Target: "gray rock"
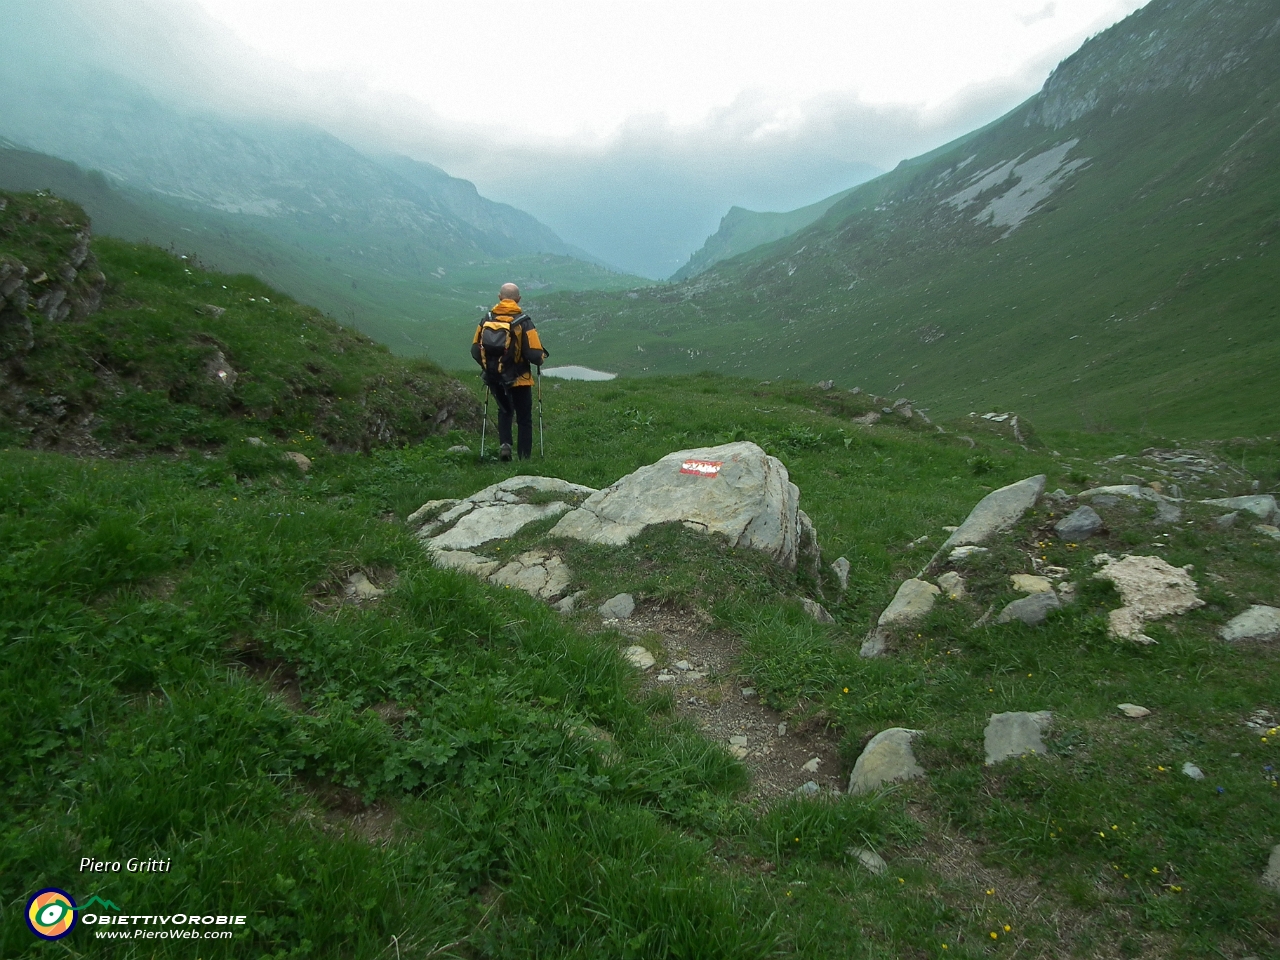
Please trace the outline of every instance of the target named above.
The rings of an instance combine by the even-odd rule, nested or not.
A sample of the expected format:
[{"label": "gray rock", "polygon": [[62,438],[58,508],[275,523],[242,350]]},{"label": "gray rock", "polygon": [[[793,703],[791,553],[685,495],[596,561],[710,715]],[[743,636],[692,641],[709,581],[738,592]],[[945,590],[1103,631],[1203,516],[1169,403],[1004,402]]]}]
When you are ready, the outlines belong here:
[{"label": "gray rock", "polygon": [[[740,442],[676,452],[623,478],[607,488],[591,495],[579,508],[563,516],[550,534],[610,545],[622,545],[650,525],[678,521],[696,530],[723,534],[736,546],[758,549],[794,570],[802,547],[802,522],[799,515],[799,492],[782,463],[751,442]],[[810,548],[816,550],[816,537]]]},{"label": "gray rock", "polygon": [[1108,494],[1102,494],[1092,497],[1092,501],[1095,506],[1109,508],[1117,506],[1120,502],[1120,498],[1114,495]]},{"label": "gray rock", "polygon": [[923,731],[896,727],[880,732],[868,743],[856,761],[849,781],[848,790],[850,794],[866,793],[877,788],[882,784],[924,776],[924,770],[917,763],[911,748],[911,740]]},{"label": "gray rock", "polygon": [[818,757],[814,757],[809,760],[800,767],[805,772],[816,773],[821,765],[821,759]]},{"label": "gray rock", "polygon": [[1007,605],[996,618],[996,623],[1005,623],[1017,620],[1029,626],[1037,626],[1043,623],[1051,611],[1060,608],[1061,603],[1056,593],[1048,592],[1032,594],[1014,601]]},{"label": "gray rock", "polygon": [[809,796],[817,796],[820,792],[820,787],[814,780],[807,781],[795,790],[796,795]]},{"label": "gray rock", "polygon": [[987,765],[993,765],[1006,759],[1031,753],[1044,754],[1048,751],[1041,738],[1042,731],[1050,724],[1053,715],[1048,711],[1032,712],[1009,712],[992,715],[984,731],[984,746]]},{"label": "gray rock", "polygon": [[1176,523],[1181,521],[1183,513],[1181,507],[1167,500],[1160,500],[1157,504],[1155,522],[1160,523]]},{"label": "gray rock", "polygon": [[998,489],[984,497],[973,509],[967,518],[942,546],[943,550],[960,546],[981,544],[996,534],[1006,531],[1014,526],[1028,509],[1036,503],[1043,491],[1046,479],[1044,475],[1038,475]]},{"label": "gray rock", "polygon": [[965,598],[966,593],[965,581],[962,576],[954,571],[949,571],[938,577],[938,584],[942,591],[951,599],[957,600]]},{"label": "gray rock", "polygon": [[891,627],[913,622],[922,618],[930,612],[940,591],[938,587],[926,581],[915,579],[908,579],[901,584],[893,600],[878,618],[877,625],[881,627]]},{"label": "gray rock", "polygon": [[1226,530],[1232,528],[1235,524],[1239,516],[1239,512],[1235,511],[1218,517],[1212,521],[1214,526],[1219,530]]},{"label": "gray rock", "polygon": [[1193,780],[1201,780],[1205,779],[1205,775],[1199,767],[1187,760],[1182,767],[1182,773]]},{"label": "gray rock", "polygon": [[1267,641],[1280,639],[1280,609],[1264,605],[1254,605],[1227,623],[1221,630],[1221,638],[1228,642],[1257,641]]},{"label": "gray rock", "polygon": [[1058,522],[1054,528],[1056,534],[1059,538],[1070,541],[1081,541],[1099,532],[1104,526],[1102,519],[1090,505],[1082,505],[1069,515]]},{"label": "gray rock", "polygon": [[692,665],[688,660],[682,659],[673,664],[674,668],[682,672],[687,672],[692,670]]},{"label": "gray rock", "polygon": [[383,589],[377,587],[369,581],[366,575],[359,570],[351,574],[345,587],[345,593],[350,598],[363,601],[376,600],[387,592]]},{"label": "gray rock", "polygon": [[601,604],[598,609],[600,616],[606,619],[626,620],[631,616],[635,608],[634,598],[629,593],[620,593]]},{"label": "gray rock", "polygon": [[887,863],[876,852],[866,848],[848,848],[847,853],[857,859],[868,871],[877,876],[883,875],[887,870]]},{"label": "gray rock", "polygon": [[467,551],[457,551],[440,550],[431,552],[431,558],[437,566],[459,570],[479,577],[484,578],[501,566],[499,561]]},{"label": "gray rock", "polygon": [[457,499],[439,499],[428,501],[406,518],[406,525],[414,526],[422,522],[425,518],[434,513],[443,512],[457,506],[461,501]]},{"label": "gray rock", "polygon": [[1143,706],[1130,703],[1121,703],[1116,706],[1127,717],[1134,719],[1141,719],[1151,715],[1151,710]]},{"label": "gray rock", "polygon": [[824,380],[817,383],[818,388],[824,391],[830,391],[834,386],[834,380]]},{"label": "gray rock", "polygon": [[1149,487],[1138,484],[1119,484],[1102,486],[1084,491],[1077,495],[1078,499],[1092,499],[1096,502],[1099,495],[1157,501],[1161,498],[1157,492]]},{"label": "gray rock", "polygon": [[851,567],[850,561],[843,556],[838,558],[831,564],[831,568],[837,577],[841,593],[847,591],[848,585],[848,580]]},{"label": "gray rock", "polygon": [[958,562],[963,561],[971,557],[978,556],[989,552],[988,548],[977,546],[962,546],[952,550],[948,558],[952,562]]},{"label": "gray rock", "polygon": [[246,438],[246,442],[251,446],[258,447],[264,447],[267,445],[260,437],[252,436]]},{"label": "gray rock", "polygon": [[1047,499],[1059,504],[1063,504],[1068,502],[1073,498],[1065,490],[1059,488],[1044,496]]},{"label": "gray rock", "polygon": [[623,657],[633,666],[641,670],[647,670],[654,665],[655,659],[651,652],[644,647],[639,645],[632,645],[623,650]]},{"label": "gray rock", "polygon": [[859,655],[863,658],[873,658],[883,655],[886,649],[888,637],[887,632],[882,628],[876,628],[860,647]]},{"label": "gray rock", "polygon": [[801,603],[806,613],[819,623],[824,624],[834,624],[836,621],[828,611],[819,603],[807,598],[802,598]]},{"label": "gray rock", "polygon": [[573,613],[577,603],[587,592],[585,589],[566,596],[554,605],[555,609],[563,615],[569,615]]},{"label": "gray rock", "polygon": [[446,453],[470,453],[470,447],[464,444],[458,444],[447,448]]},{"label": "gray rock", "polygon": [[488,578],[494,585],[516,588],[544,600],[552,600],[560,596],[569,585],[571,578],[570,571],[559,556],[536,550],[527,552],[513,559]]},{"label": "gray rock", "polygon": [[450,529],[427,540],[428,546],[433,549],[466,550],[494,540],[510,538],[530,523],[563,514],[570,509],[569,505],[558,501],[543,504],[501,503],[477,508],[466,514]]},{"label": "gray rock", "polygon": [[1253,495],[1218,499],[1202,500],[1201,502],[1208,505],[1250,512],[1259,518],[1262,522],[1266,522],[1277,513],[1277,504],[1273,495]]},{"label": "gray rock", "polygon": [[1273,539],[1280,540],[1280,527],[1270,524],[1258,524],[1253,527],[1254,531]]},{"label": "gray rock", "polygon": [[1276,892],[1280,892],[1280,844],[1276,844],[1271,850],[1268,865],[1261,879],[1263,884]]}]

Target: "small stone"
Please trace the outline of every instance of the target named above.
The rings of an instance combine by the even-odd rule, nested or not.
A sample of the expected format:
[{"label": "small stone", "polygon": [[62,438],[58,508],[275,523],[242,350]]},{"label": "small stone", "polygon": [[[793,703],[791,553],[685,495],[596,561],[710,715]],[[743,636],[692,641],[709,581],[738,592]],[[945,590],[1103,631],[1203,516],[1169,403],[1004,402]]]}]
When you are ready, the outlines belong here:
[{"label": "small stone", "polygon": [[345,590],[347,596],[362,601],[376,600],[385,594],[385,590],[377,587],[369,581],[363,572],[357,571],[350,575]]},{"label": "small stone", "polygon": [[1051,611],[1059,608],[1061,604],[1056,594],[1051,592],[1033,594],[1012,602],[1006,606],[996,619],[996,623],[1005,623],[1017,620],[1029,626],[1038,626],[1044,622]]},{"label": "small stone", "polygon": [[872,658],[880,656],[884,653],[887,645],[886,632],[878,628],[862,643],[859,653],[861,658]]},{"label": "small stone", "polygon": [[1230,621],[1222,628],[1220,636],[1226,641],[1232,643],[1246,641],[1267,641],[1280,639],[1280,609],[1264,605],[1254,605]]},{"label": "small stone", "polygon": [[258,447],[265,447],[266,445],[262,438],[254,436],[246,438],[246,442],[251,446]]},{"label": "small stone", "polygon": [[458,444],[447,448],[446,453],[470,453],[470,447],[464,444]]},{"label": "small stone", "polygon": [[796,789],[795,793],[799,795],[810,796],[816,796],[820,791],[820,787],[815,781],[809,780]]},{"label": "small stone", "polygon": [[607,619],[625,620],[631,616],[635,608],[634,598],[630,594],[620,593],[601,604],[598,611],[602,618]]},{"label": "small stone", "polygon": [[878,620],[878,626],[887,627],[909,623],[920,619],[929,613],[940,591],[938,587],[920,579],[908,579],[901,584],[892,602],[882,613]]},{"label": "small stone", "polygon": [[626,648],[623,652],[623,656],[635,667],[641,670],[646,670],[653,666],[655,662],[654,656],[644,646],[634,645]]},{"label": "small stone", "polygon": [[831,615],[821,604],[808,598],[802,598],[801,603],[806,613],[810,615],[817,622],[823,624],[834,624],[835,620]]},{"label": "small stone", "polygon": [[753,687],[743,687],[741,690],[741,694],[743,698],[748,698],[755,697],[757,690]]},{"label": "small stone", "polygon": [[1273,847],[1271,851],[1267,868],[1262,877],[1263,884],[1280,893],[1280,843]]},{"label": "small stone", "polygon": [[1090,505],[1082,505],[1066,517],[1059,521],[1054,528],[1055,533],[1059,538],[1070,541],[1080,541],[1092,536],[1102,530],[1104,525],[1103,520]]},{"label": "small stone", "polygon": [[702,673],[697,671],[691,671],[684,676],[688,682],[694,682],[701,681],[706,676]]},{"label": "small stone", "polygon": [[824,380],[817,383],[818,388],[824,391],[830,391],[834,386],[834,380]]},{"label": "small stone", "polygon": [[665,683],[669,682],[673,682],[677,679],[676,675],[664,672],[658,674],[656,677],[656,681]]},{"label": "small stone", "polygon": [[1021,756],[1029,753],[1044,754],[1047,750],[1040,735],[1052,720],[1052,714],[1048,711],[1033,712],[1009,712],[992,715],[984,732],[984,745],[987,765],[993,765],[1011,757]]},{"label": "small stone", "polygon": [[948,534],[953,533],[959,529],[959,527],[955,525],[944,525],[942,528],[944,532],[947,532]]},{"label": "small stone", "polygon": [[1117,708],[1127,717],[1135,719],[1140,719],[1148,716],[1152,713],[1148,708],[1138,705],[1130,703],[1120,703]]},{"label": "small stone", "polygon": [[1077,591],[1076,584],[1072,582],[1062,582],[1057,587],[1057,592],[1060,602],[1065,605],[1072,602],[1076,599]]},{"label": "small stone", "polygon": [[304,473],[308,472],[311,466],[311,460],[301,453],[294,451],[284,453],[284,457],[294,462],[300,471]]},{"label": "small stone", "polygon": [[1253,527],[1254,531],[1276,540],[1280,540],[1280,527],[1269,524],[1258,524]]},{"label": "small stone", "polygon": [[1232,528],[1235,524],[1239,516],[1239,512],[1237,511],[1220,516],[1212,521],[1214,526],[1220,530],[1226,530]]},{"label": "small stone", "polygon": [[802,765],[801,769],[806,772],[815,773],[817,772],[821,764],[821,759],[817,757],[814,757]]},{"label": "small stone", "polygon": [[675,669],[685,672],[691,670],[692,666],[688,660],[682,660],[684,659],[678,661],[673,665]]},{"label": "small stone", "polygon": [[924,776],[924,771],[915,760],[910,741],[922,731],[896,727],[880,732],[869,742],[856,761],[849,781],[848,790],[850,794],[866,793],[886,783]]},{"label": "small stone", "polygon": [[949,571],[938,577],[938,585],[945,592],[949,599],[956,600],[963,599],[966,595],[965,582],[962,576],[954,571]]},{"label": "small stone", "polygon": [[749,741],[747,736],[743,735],[736,735],[729,738],[729,744],[732,746],[746,746]]},{"label": "small stone", "polygon": [[787,722],[782,722],[777,725],[777,732],[778,736],[786,736],[788,728]]},{"label": "small stone", "polygon": [[573,613],[578,600],[587,594],[587,590],[581,590],[565,597],[555,604],[554,608],[563,615],[569,615]]},{"label": "small stone", "polygon": [[988,548],[971,545],[958,547],[950,552],[949,556],[949,560],[953,562],[963,561],[971,557],[990,552]]},{"label": "small stone", "polygon": [[868,871],[877,876],[883,875],[887,870],[887,863],[874,851],[864,848],[848,848],[847,853],[856,858]]},{"label": "small stone", "polygon": [[1182,767],[1182,773],[1193,780],[1201,780],[1205,779],[1205,775],[1199,767],[1187,760]]},{"label": "small stone", "polygon": [[1162,500],[1157,503],[1155,522],[1163,524],[1168,523],[1176,523],[1180,521],[1182,517],[1182,509],[1177,505],[1166,500]]},{"label": "small stone", "polygon": [[1034,594],[1049,593],[1053,591],[1052,583],[1048,578],[1036,575],[1016,574],[1010,577],[1011,584],[1016,590],[1028,594]]},{"label": "small stone", "polygon": [[846,558],[842,556],[832,562],[831,567],[837,578],[840,590],[842,593],[846,591],[848,586],[848,580],[851,567],[850,561]]},{"label": "small stone", "polygon": [[730,754],[737,759],[744,759],[749,755],[749,750],[744,746],[733,745],[728,748]]}]

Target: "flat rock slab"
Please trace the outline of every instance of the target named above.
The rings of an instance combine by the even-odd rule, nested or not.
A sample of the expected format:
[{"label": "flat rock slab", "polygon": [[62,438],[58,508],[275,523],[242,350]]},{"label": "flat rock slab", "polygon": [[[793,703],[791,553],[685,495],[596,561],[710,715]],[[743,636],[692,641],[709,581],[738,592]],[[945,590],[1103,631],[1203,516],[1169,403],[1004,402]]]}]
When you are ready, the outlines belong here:
[{"label": "flat rock slab", "polygon": [[1261,879],[1263,884],[1275,891],[1280,892],[1280,844],[1276,844],[1271,850],[1268,865]]},{"label": "flat rock slab", "polygon": [[[613,546],[625,544],[650,525],[679,521],[698,530],[725,535],[735,546],[758,549],[790,569],[795,569],[806,537],[798,505],[799,493],[782,463],[751,442],[744,441],[719,446],[678,451],[640,469],[591,496],[579,508],[565,515],[550,534]],[[810,553],[816,553],[816,541],[809,545]]]},{"label": "flat rock slab", "polygon": [[530,551],[513,559],[489,577],[490,582],[496,585],[516,588],[544,600],[553,600],[561,596],[570,584],[570,571],[559,556],[540,551]]},{"label": "flat rock slab", "polygon": [[1049,711],[1032,712],[1009,712],[992,715],[984,731],[984,745],[987,765],[993,765],[1009,758],[1033,753],[1044,755],[1047,751],[1041,736],[1042,732],[1051,723],[1052,715]]},{"label": "flat rock slab", "polygon": [[1109,613],[1110,629],[1115,636],[1145,643],[1155,642],[1141,632],[1145,623],[1170,615],[1176,615],[1204,605],[1196,594],[1197,586],[1187,569],[1172,566],[1159,557],[1128,555],[1117,561],[1102,553],[1093,559],[1104,566],[1093,575],[1096,579],[1111,580],[1123,597],[1124,606]]},{"label": "flat rock slab", "polygon": [[1116,706],[1125,716],[1134,719],[1141,719],[1151,715],[1151,710],[1143,706],[1130,703],[1121,703]]},{"label": "flat rock slab", "polygon": [[442,550],[431,552],[431,558],[437,566],[454,569],[485,579],[502,565],[500,561],[467,551],[452,551]]},{"label": "flat rock slab", "polygon": [[1028,594],[1053,593],[1053,583],[1046,577],[1036,575],[1020,574],[1015,574],[1010,577],[1010,581],[1015,590]]},{"label": "flat rock slab", "polygon": [[919,579],[908,579],[901,584],[889,606],[879,616],[877,623],[879,627],[890,627],[913,622],[922,618],[930,612],[940,591],[937,586]]},{"label": "flat rock slab", "polygon": [[916,761],[911,746],[911,739],[923,732],[899,727],[888,729],[877,734],[866,746],[855,763],[848,785],[848,793],[853,794],[867,793],[886,783],[916,778],[924,775],[924,770]]},{"label": "flat rock slab", "polygon": [[1273,495],[1250,495],[1237,497],[1203,500],[1199,502],[1209,505],[1237,511],[1246,511],[1252,513],[1265,523],[1277,513],[1277,504]]},{"label": "flat rock slab", "polygon": [[629,593],[620,593],[601,604],[598,609],[600,616],[606,619],[626,620],[631,616],[635,608],[634,598]]},{"label": "flat rock slab", "polygon": [[1090,505],[1082,505],[1066,517],[1059,521],[1054,528],[1055,533],[1059,538],[1070,541],[1078,541],[1086,539],[1102,530],[1104,525],[1103,520]]},{"label": "flat rock slab", "polygon": [[431,548],[449,550],[467,550],[488,542],[513,536],[530,523],[565,513],[572,508],[566,503],[554,501],[547,504],[499,503],[474,509],[459,519],[453,527],[441,534],[430,538],[427,542]]},{"label": "flat rock slab", "polygon": [[1102,486],[1084,491],[1077,495],[1078,499],[1096,498],[1100,496],[1109,497],[1123,497],[1153,501],[1161,500],[1161,495],[1151,488],[1138,484],[1121,484]]},{"label": "flat rock slab", "polygon": [[973,509],[967,518],[942,546],[943,550],[955,547],[980,544],[997,534],[1011,529],[1036,502],[1044,491],[1045,475],[1038,475],[998,489],[984,497]]},{"label": "flat rock slab", "polygon": [[847,852],[859,861],[868,871],[877,876],[883,875],[887,870],[887,864],[881,856],[874,851],[866,848],[850,848]]},{"label": "flat rock slab", "polygon": [[1254,605],[1227,623],[1221,630],[1221,638],[1227,642],[1264,641],[1280,639],[1280,609],[1264,605]]},{"label": "flat rock slab", "polygon": [[1029,626],[1038,626],[1045,622],[1049,613],[1062,605],[1056,594],[1050,590],[1049,592],[1032,594],[1008,604],[996,618],[996,623],[1007,623],[1017,620]]}]

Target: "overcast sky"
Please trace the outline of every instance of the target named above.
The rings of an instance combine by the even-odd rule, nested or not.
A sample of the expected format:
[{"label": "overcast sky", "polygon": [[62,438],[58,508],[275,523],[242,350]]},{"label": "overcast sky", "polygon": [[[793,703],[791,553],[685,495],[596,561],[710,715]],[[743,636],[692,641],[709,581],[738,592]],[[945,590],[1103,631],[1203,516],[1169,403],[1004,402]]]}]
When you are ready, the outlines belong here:
[{"label": "overcast sky", "polygon": [[[447,0],[58,0],[77,6],[81,32],[119,68],[172,99],[201,102],[228,113],[285,115],[318,124],[365,150],[405,152],[475,182],[484,195],[526,209],[574,243],[626,269],[653,277],[668,277],[713,232],[730,205],[781,211],[814,202],[996,118],[1037,91],[1055,65],[1088,38],[1143,5],[1138,0]],[[20,12],[55,0],[11,0]]]}]

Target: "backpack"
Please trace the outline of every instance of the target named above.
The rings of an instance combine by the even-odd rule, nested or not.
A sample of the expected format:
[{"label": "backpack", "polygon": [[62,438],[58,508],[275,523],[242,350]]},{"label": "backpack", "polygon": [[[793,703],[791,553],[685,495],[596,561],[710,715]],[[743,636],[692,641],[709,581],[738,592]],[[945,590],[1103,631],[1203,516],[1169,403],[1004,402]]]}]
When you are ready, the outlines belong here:
[{"label": "backpack", "polygon": [[480,361],[484,371],[484,378],[491,383],[509,387],[516,380],[522,352],[520,323],[529,318],[523,313],[513,317],[496,315],[490,310],[480,323]]}]

